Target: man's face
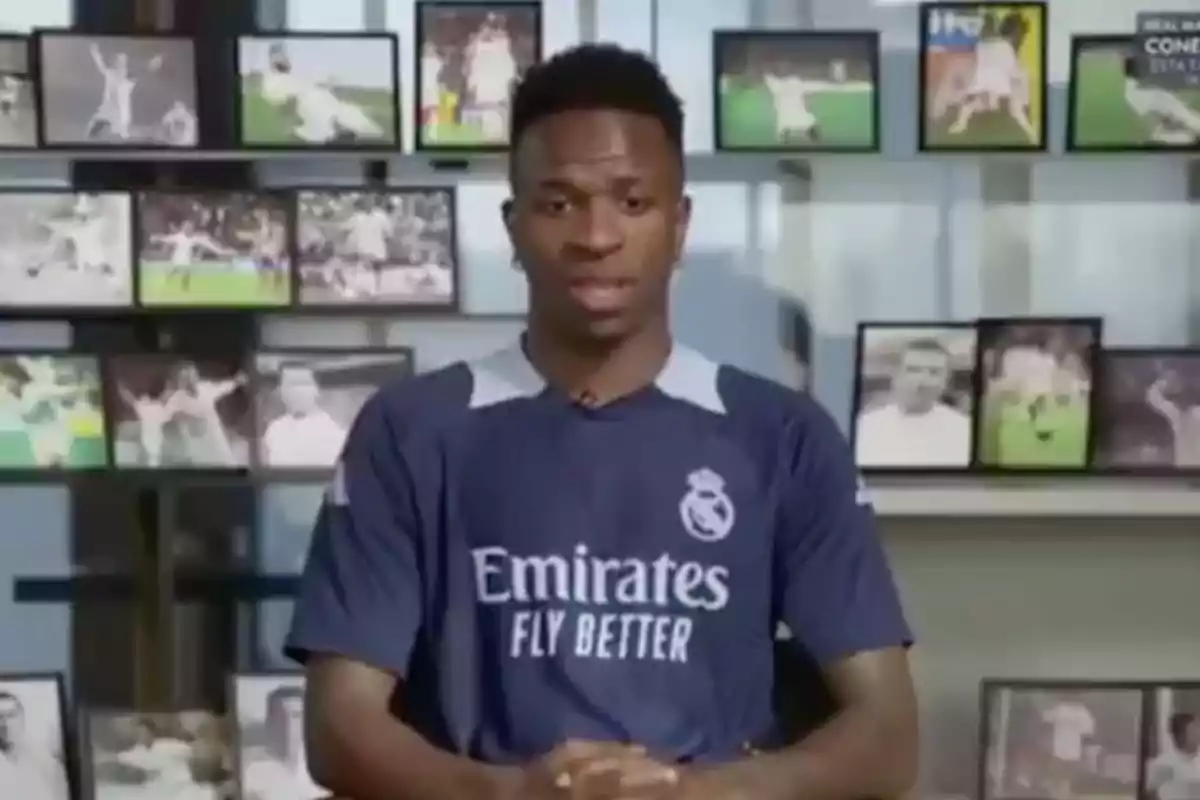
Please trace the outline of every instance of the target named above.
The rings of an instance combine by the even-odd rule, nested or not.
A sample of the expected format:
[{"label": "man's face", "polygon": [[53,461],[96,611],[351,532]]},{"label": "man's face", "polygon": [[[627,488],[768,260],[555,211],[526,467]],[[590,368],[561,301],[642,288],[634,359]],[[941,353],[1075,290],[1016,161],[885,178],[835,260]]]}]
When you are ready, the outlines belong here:
[{"label": "man's face", "polygon": [[660,124],[652,117],[609,110],[584,110],[560,113],[539,121],[520,137],[514,170],[514,199],[505,206],[505,220],[515,252],[529,282],[531,311],[561,334],[594,344],[621,340],[666,313],[671,275],[682,251],[690,216],[690,202],[683,196],[679,160]]},{"label": "man's face", "polygon": [[319,396],[319,387],[311,371],[304,369],[284,369],[280,376],[279,392],[281,401],[288,413],[294,414],[309,413],[317,408]]},{"label": "man's face", "polygon": [[20,705],[14,698],[0,698],[0,749],[7,749],[14,745],[21,735],[22,731],[24,714]]},{"label": "man's face", "polygon": [[905,410],[911,412],[926,412],[937,403],[947,387],[950,373],[948,359],[945,353],[937,350],[908,350],[903,354],[899,368],[893,380],[893,392],[897,403]]}]

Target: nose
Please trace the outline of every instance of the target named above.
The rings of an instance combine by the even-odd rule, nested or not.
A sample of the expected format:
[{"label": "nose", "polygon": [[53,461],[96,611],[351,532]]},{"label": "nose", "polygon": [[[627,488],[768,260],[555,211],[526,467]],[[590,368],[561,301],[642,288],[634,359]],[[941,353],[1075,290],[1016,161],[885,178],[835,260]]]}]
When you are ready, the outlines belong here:
[{"label": "nose", "polygon": [[583,213],[579,214],[571,232],[569,243],[572,248],[593,258],[600,258],[611,254],[620,248],[623,243],[623,236],[617,211],[609,203],[591,202]]}]

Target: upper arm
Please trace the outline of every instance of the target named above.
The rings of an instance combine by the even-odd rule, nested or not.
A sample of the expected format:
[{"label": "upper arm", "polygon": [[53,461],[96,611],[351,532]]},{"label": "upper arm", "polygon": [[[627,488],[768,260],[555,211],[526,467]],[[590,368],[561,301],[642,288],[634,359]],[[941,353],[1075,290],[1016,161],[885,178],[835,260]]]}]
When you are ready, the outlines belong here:
[{"label": "upper arm", "polygon": [[878,534],[875,518],[846,442],[828,415],[814,405],[811,412],[798,416],[785,436],[786,460],[776,544],[776,611],[808,653],[824,666],[867,651],[908,647],[912,638]]},{"label": "upper arm", "polygon": [[294,618],[285,648],[287,655],[304,663],[311,654],[328,654],[370,665],[395,675],[404,676],[422,620],[422,577],[418,557],[418,521],[412,476],[383,395],[376,395],[363,409],[352,428],[319,514],[297,595]]}]

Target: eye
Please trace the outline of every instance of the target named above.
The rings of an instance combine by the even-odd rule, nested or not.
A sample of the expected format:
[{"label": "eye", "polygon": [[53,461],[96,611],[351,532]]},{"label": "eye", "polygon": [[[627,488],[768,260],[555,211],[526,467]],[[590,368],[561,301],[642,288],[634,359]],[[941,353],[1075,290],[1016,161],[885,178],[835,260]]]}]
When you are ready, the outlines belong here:
[{"label": "eye", "polygon": [[650,208],[652,202],[647,198],[634,196],[630,196],[622,199],[622,208],[626,213],[633,214],[638,214],[643,213]]},{"label": "eye", "polygon": [[564,198],[546,198],[539,202],[539,210],[546,214],[555,215],[561,215],[566,213],[570,210],[571,204]]}]

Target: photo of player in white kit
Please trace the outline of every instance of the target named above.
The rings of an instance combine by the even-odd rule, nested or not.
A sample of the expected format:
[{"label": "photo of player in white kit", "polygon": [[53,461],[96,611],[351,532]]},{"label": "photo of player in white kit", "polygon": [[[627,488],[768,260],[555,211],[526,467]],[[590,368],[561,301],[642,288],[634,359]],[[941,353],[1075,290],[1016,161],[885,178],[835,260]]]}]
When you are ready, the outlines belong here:
[{"label": "photo of player in white kit", "polygon": [[1184,350],[1115,348],[1105,350],[1101,357],[1100,379],[1097,388],[1097,433],[1096,464],[1098,468],[1127,472],[1200,472],[1200,351]]},{"label": "photo of player in white kit", "polygon": [[132,305],[132,201],[129,194],[121,192],[92,193],[48,190],[0,191],[0,307],[20,307],[29,309],[100,308]]},{"label": "photo of player in white kit", "polygon": [[249,464],[250,397],[248,376],[236,359],[198,358],[194,360],[166,355],[119,355],[109,360],[105,385],[114,417],[114,467],[147,469],[240,468]]},{"label": "photo of player in white kit", "polygon": [[417,148],[440,149],[501,148],[507,144],[510,96],[513,88],[524,72],[541,58],[541,3],[495,3],[417,2],[417,38],[420,55],[417,66],[419,122]]},{"label": "photo of player in white kit", "polygon": [[221,800],[234,796],[235,779],[228,726],[216,714],[199,710],[153,713],[88,709],[83,722],[87,748],[84,754],[85,796],[94,800]]},{"label": "photo of player in white kit", "polygon": [[290,302],[290,260],[288,255],[289,199],[282,194],[262,192],[219,192],[203,194],[184,192],[147,192],[136,197],[138,244],[136,267],[139,279],[139,301],[145,306],[238,307],[279,307]]},{"label": "photo of player in white kit", "polygon": [[101,389],[101,372],[98,358],[87,354],[31,353],[0,353],[0,470],[9,469],[91,469],[107,466],[106,428]]},{"label": "photo of player in white kit", "polygon": [[234,680],[235,712],[238,732],[240,797],[246,800],[313,800],[327,796],[328,792],[314,782],[308,770],[303,731],[304,707],[304,675],[292,674],[238,674]]},{"label": "photo of player in white kit", "polygon": [[240,142],[249,147],[396,147],[399,127],[397,40],[392,34],[348,34],[304,32],[278,36],[242,36],[238,42],[238,67],[240,78]]},{"label": "photo of player in white kit", "polygon": [[260,353],[255,358],[254,401],[257,423],[256,465],[268,470],[310,470],[331,469],[341,453],[346,434],[364,403],[384,383],[409,377],[413,371],[413,355],[408,349],[360,351],[282,351]]},{"label": "photo of player in white kit", "polygon": [[0,150],[32,148],[37,147],[37,118],[34,80],[29,67],[29,42],[26,36],[14,34],[0,34]]},{"label": "photo of player in white kit", "polygon": [[1150,712],[1150,733],[1149,756],[1145,765],[1145,800],[1194,800],[1200,797],[1200,683],[1163,686],[1154,689]]},{"label": "photo of player in white kit", "polygon": [[71,800],[70,782],[66,756],[64,721],[65,717],[63,683],[59,675],[0,675],[0,797],[24,800]]},{"label": "photo of player in white kit", "polygon": [[39,32],[34,40],[40,57],[40,117],[42,140],[48,146],[91,147],[142,147],[193,148],[198,146],[197,87],[194,46],[192,39],[162,35],[99,35],[58,32]]},{"label": "photo of player in white kit", "polygon": [[451,189],[398,189],[380,192],[310,190],[297,193],[296,226],[300,305],[314,306],[378,305],[383,306],[452,306],[456,301],[457,251],[454,196]]}]

